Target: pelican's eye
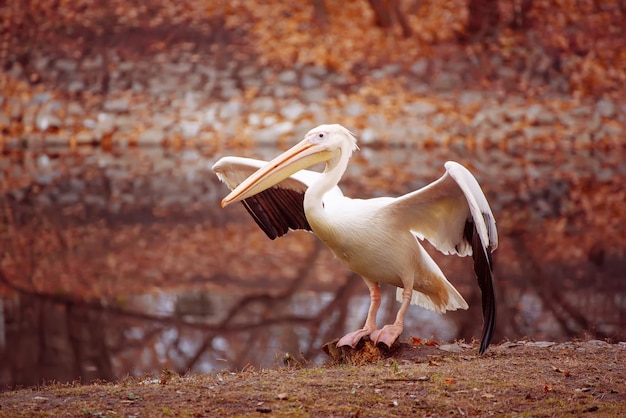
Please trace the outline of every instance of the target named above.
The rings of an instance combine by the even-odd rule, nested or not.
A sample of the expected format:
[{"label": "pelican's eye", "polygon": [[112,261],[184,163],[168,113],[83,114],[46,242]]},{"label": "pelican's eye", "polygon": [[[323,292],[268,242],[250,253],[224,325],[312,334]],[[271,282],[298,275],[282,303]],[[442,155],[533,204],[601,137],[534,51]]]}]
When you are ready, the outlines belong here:
[{"label": "pelican's eye", "polygon": [[319,132],[317,133],[316,133],[312,136],[311,141],[317,143],[323,142],[327,137],[327,133],[325,132]]}]

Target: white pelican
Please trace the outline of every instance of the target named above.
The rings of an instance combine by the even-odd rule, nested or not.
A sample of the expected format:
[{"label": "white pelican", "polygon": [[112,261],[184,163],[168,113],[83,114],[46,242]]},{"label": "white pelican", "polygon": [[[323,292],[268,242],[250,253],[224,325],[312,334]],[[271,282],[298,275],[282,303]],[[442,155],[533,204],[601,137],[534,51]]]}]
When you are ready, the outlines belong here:
[{"label": "white pelican", "polygon": [[[418,190],[396,198],[351,199],[344,196],[337,185],[345,171],[352,153],[358,148],[355,136],[340,124],[320,125],[309,131],[301,142],[269,162],[237,157],[224,157],[212,166],[217,175],[233,191],[221,201],[222,207],[240,200],[259,226],[272,239],[284,235],[291,229],[303,229],[311,231],[321,239],[348,268],[362,276],[369,289],[371,301],[364,327],[342,337],[336,345],[355,347],[361,338],[368,336],[376,345],[380,342],[390,347],[403,331],[405,313],[411,303],[439,313],[449,310],[468,309],[467,303],[420,244],[419,239],[426,239],[444,254],[473,255],[474,268],[482,294],[483,327],[479,353],[483,353],[489,345],[494,329],[496,312],[491,253],[498,245],[495,221],[488,203],[477,181],[465,167],[453,161],[445,163],[446,173],[436,181]],[[395,322],[378,329],[376,325],[377,312],[381,302],[380,283],[387,283],[398,287],[396,297],[401,303]],[[320,173],[304,169],[322,161],[326,168]]]}]

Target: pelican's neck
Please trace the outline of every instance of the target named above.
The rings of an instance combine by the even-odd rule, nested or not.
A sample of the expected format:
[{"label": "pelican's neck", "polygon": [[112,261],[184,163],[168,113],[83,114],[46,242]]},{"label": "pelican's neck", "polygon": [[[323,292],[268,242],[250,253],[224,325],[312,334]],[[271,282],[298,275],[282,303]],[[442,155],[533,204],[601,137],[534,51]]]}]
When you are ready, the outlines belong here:
[{"label": "pelican's neck", "polygon": [[305,213],[308,219],[315,218],[319,218],[324,216],[323,198],[325,194],[338,184],[347,167],[351,152],[344,150],[340,150],[335,157],[327,161],[325,169],[321,176],[318,180],[311,184],[305,194],[303,204]]}]

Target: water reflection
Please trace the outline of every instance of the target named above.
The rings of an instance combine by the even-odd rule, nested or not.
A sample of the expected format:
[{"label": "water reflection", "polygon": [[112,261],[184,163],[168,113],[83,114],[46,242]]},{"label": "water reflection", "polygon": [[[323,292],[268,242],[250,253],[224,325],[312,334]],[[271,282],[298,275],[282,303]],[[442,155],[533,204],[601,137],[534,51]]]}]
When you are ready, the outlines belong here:
[{"label": "water reflection", "polygon": [[[216,156],[204,150],[173,151],[160,149],[115,153],[100,152],[8,155],[0,158],[2,189],[0,284],[0,384],[32,385],[42,380],[115,379],[128,374],[156,373],[164,367],[181,373],[280,365],[285,352],[303,362],[323,362],[320,345],[362,325],[369,301],[363,281],[346,270],[308,233],[293,233],[283,239],[268,241],[240,207],[222,211],[218,203],[226,191],[209,169]],[[495,149],[471,151],[463,147],[435,150],[398,148],[364,149],[356,155],[342,184],[345,195],[363,197],[400,194],[425,185],[443,173],[443,163],[451,158],[468,166],[479,178],[496,214],[502,243],[495,257],[500,318],[495,339],[511,338],[563,339],[586,335],[622,339],[626,321],[624,275],[625,268],[623,226],[619,213],[623,208],[624,150],[562,150],[558,153],[528,149],[522,159],[512,150]],[[468,312],[454,312],[441,316],[413,307],[408,311],[405,334],[445,340],[478,336],[481,328],[480,296],[471,273],[470,260],[432,255],[472,307]],[[393,289],[386,288],[379,322],[393,320],[397,309]],[[268,158],[280,152],[273,149],[251,150],[246,155]]]}]

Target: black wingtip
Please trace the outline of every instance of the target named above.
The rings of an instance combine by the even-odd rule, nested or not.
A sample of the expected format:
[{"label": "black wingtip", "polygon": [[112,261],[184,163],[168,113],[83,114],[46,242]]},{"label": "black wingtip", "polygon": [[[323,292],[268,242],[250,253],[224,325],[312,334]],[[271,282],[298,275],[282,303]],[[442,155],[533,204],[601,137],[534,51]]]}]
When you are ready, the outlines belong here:
[{"label": "black wingtip", "polygon": [[495,329],[496,319],[496,310],[495,295],[493,283],[493,275],[490,268],[488,278],[485,277],[486,285],[484,289],[481,285],[483,308],[483,316],[484,322],[479,352],[482,356],[490,344]]},{"label": "black wingtip", "polygon": [[484,323],[481,338],[479,352],[482,355],[489,346],[492,339],[496,323],[496,302],[494,286],[493,265],[490,246],[484,246],[481,241],[478,233],[473,222],[469,220],[465,228],[465,232],[466,238],[472,245],[474,269],[481,292],[482,296],[482,310]]},{"label": "black wingtip", "polygon": [[287,234],[290,229],[297,229],[312,230],[306,218],[303,207],[304,193],[288,189],[284,189],[277,187],[273,187],[243,200],[242,203],[257,224],[265,233],[272,240]]},{"label": "black wingtip", "polygon": [[483,318],[484,322],[479,353],[482,355],[490,344],[495,329],[496,321],[496,306],[494,286],[494,279],[492,266],[491,247],[485,247],[481,245],[476,232],[475,236],[479,246],[474,248],[474,254],[478,254],[478,256],[474,255],[474,260],[475,272],[481,289],[482,297],[482,304]]},{"label": "black wingtip", "polygon": [[243,199],[242,203],[245,208],[257,224],[270,239],[273,240],[279,236],[277,231],[270,220],[263,207],[255,196],[252,197],[244,200]]}]

